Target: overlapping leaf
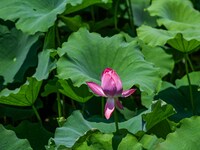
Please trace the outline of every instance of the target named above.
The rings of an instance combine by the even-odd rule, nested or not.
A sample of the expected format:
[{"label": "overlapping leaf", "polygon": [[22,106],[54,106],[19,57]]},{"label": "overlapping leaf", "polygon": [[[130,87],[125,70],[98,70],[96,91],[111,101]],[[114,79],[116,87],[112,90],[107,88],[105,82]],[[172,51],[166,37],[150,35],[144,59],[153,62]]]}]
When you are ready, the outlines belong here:
[{"label": "overlapping leaf", "polygon": [[163,102],[159,100],[160,101],[158,101],[154,104],[152,106],[153,108],[152,112],[148,113],[143,115],[143,118],[146,122],[146,129],[149,130],[153,127],[158,123],[166,119],[170,116],[176,113],[175,112],[175,111],[172,106]]},{"label": "overlapping leaf", "polygon": [[178,129],[174,132],[169,134],[164,142],[161,143],[154,149],[159,150],[178,150],[176,149],[183,150],[187,150],[191,149],[191,150],[195,149],[199,149],[200,143],[198,142],[200,137],[200,131],[199,133],[200,127],[200,117],[196,117],[198,116],[195,117],[183,119],[181,122],[181,125],[179,129]]},{"label": "overlapping leaf", "polygon": [[[49,27],[53,26],[58,14],[64,13],[67,2],[68,3],[72,3],[72,2],[68,2],[67,0],[36,0],[32,1],[22,0],[1,0],[0,3],[0,18],[4,19],[5,20],[10,20],[14,21],[17,20],[16,24],[17,28],[23,30],[21,31],[26,32],[30,34],[33,34],[39,31],[43,32],[47,31]],[[74,0],[73,4],[75,4],[79,3],[79,0]],[[9,14],[8,12],[9,9]]]},{"label": "overlapping leaf", "polygon": [[200,45],[199,35],[200,35],[199,29],[200,21],[200,13],[193,8],[190,1],[188,0],[164,0],[160,1],[158,0],[154,0],[148,10],[152,16],[156,16],[160,18],[156,21],[158,21],[159,25],[163,25],[165,26],[167,30],[148,27],[149,26],[142,26],[136,31],[138,31],[138,35],[140,39],[152,46],[158,46],[156,45],[163,46],[164,44],[168,44],[180,51],[186,53],[190,52],[196,48]]},{"label": "overlapping leaf", "polygon": [[[74,12],[85,8],[91,5],[98,4],[105,6],[103,7],[107,7],[111,6],[112,0],[77,0],[76,4],[75,2],[74,4],[74,0],[69,0],[70,2],[71,3],[66,6],[66,10],[65,10],[64,14],[69,14]],[[103,5],[103,4],[107,4],[108,5]]]},{"label": "overlapping leaf", "polygon": [[29,140],[23,139],[21,139],[17,138],[16,134],[12,131],[10,130],[6,130],[1,124],[0,127],[0,140],[1,138],[0,143],[0,149],[3,150],[20,150],[18,149],[23,150],[32,150],[32,149],[28,141]]},{"label": "overlapping leaf", "polygon": [[[175,121],[179,121],[184,118],[193,116],[193,112],[191,104],[189,89],[188,82],[187,84],[186,77],[187,79],[186,74],[183,78],[179,79],[176,80],[176,86],[172,85],[171,83],[163,82],[162,90],[159,93],[156,97],[157,100],[159,98],[172,105],[174,105],[173,106],[177,112],[178,113],[172,116],[172,117]],[[200,73],[198,72],[193,72],[188,75],[191,77],[192,89],[194,103],[195,109],[195,113],[198,114],[200,113],[200,105],[199,101],[200,93],[198,90],[198,82],[195,82],[200,80]]]},{"label": "overlapping leaf", "polygon": [[[11,125],[7,126],[7,129],[11,129],[11,130],[15,131],[15,132],[17,136],[18,137],[22,139],[28,139],[33,149],[38,149],[43,150],[45,149],[44,145],[48,143],[48,139],[53,136],[52,133],[51,133],[44,128],[40,123],[34,123],[26,121],[22,121],[17,127],[9,126]],[[39,137],[39,141],[38,139]]]},{"label": "overlapping leaf", "polygon": [[63,94],[67,96],[73,100],[75,100],[79,102],[83,102],[82,103],[87,101],[94,95],[92,94],[88,91],[88,89],[86,85],[83,85],[79,87],[74,87],[71,81],[61,80],[59,80],[59,82],[62,88],[59,89],[59,91]]},{"label": "overlapping leaf", "polygon": [[156,26],[156,17],[151,17],[147,11],[146,10],[147,7],[149,7],[151,1],[149,0],[131,0],[131,5],[134,16],[133,15],[134,23],[136,26],[140,26],[140,25],[144,24],[152,26]]},{"label": "overlapping leaf", "polygon": [[199,30],[200,22],[200,15],[199,11],[195,10],[192,5],[191,1],[187,0],[161,0],[163,1],[158,0],[154,0],[148,10],[152,16],[158,16],[159,18],[157,21],[159,25],[163,25],[169,30],[176,30],[193,29],[198,28]]},{"label": "overlapping leaf", "polygon": [[184,53],[187,53],[192,51],[200,45],[200,32],[198,29],[194,30],[182,30],[184,31],[176,30],[167,30],[154,28],[147,26],[143,25],[137,29],[138,37],[145,43],[153,47],[156,46],[165,46],[163,45],[168,44],[170,45],[176,49]]},{"label": "overlapping leaf", "polygon": [[36,100],[42,84],[42,80],[47,78],[49,74],[49,73],[54,67],[54,61],[53,63],[50,59],[50,51],[46,50],[39,54],[39,58],[38,67],[36,68],[36,72],[33,76],[33,77],[28,78],[25,84],[24,84],[20,87],[14,90],[4,89],[0,92],[0,103],[11,105],[20,106],[32,106]]},{"label": "overlapping leaf", "polygon": [[124,41],[122,35],[116,35],[112,37],[108,37],[102,38],[99,34],[93,33],[89,33],[86,29],[81,29],[70,36],[68,42],[64,43],[61,49],[58,50],[59,54],[62,57],[58,60],[57,65],[58,77],[62,79],[71,79],[75,86],[81,86],[82,84],[86,84],[86,81],[92,81],[96,82],[100,84],[100,77],[103,70],[108,67],[115,69],[118,74],[122,80],[124,89],[127,89],[135,85],[139,87],[141,91],[144,91],[149,94],[152,94],[156,89],[160,80],[159,75],[157,69],[152,66],[152,64],[145,61],[142,54],[138,48],[135,41],[128,43]]},{"label": "overlapping leaf", "polygon": [[0,65],[1,63],[0,71],[0,75],[4,77],[5,83],[3,84],[11,83],[24,62],[28,53],[30,50],[31,46],[35,43],[39,36],[38,34],[31,36],[24,34],[20,31],[13,28],[10,32],[7,28],[6,34],[5,31],[5,27],[4,26],[0,26],[1,30],[2,29],[4,28],[4,33],[2,32],[0,40]]},{"label": "overlapping leaf", "polygon": [[[77,0],[36,0],[32,1],[22,0],[1,0],[0,3],[0,18],[7,20],[17,21],[16,23],[16,27],[24,32],[26,32],[30,34],[33,34],[40,31],[41,32],[45,32],[47,31],[49,27],[53,26],[57,18],[57,15],[61,14],[65,11],[65,14],[71,13],[79,10],[94,4],[103,3],[107,3],[109,1],[108,0]],[[9,9],[9,14],[8,12]]]},{"label": "overlapping leaf", "polygon": [[0,103],[5,104],[19,106],[32,106],[36,100],[42,83],[42,81],[38,81],[34,78],[28,78],[27,82],[23,85],[20,87],[14,90],[5,89],[0,92]]},{"label": "overlapping leaf", "polygon": [[[155,66],[159,68],[159,70],[161,77],[163,77],[169,73],[171,73],[174,67],[175,62],[174,61],[172,55],[166,53],[166,51],[160,47],[151,47],[147,45],[144,45],[143,43],[142,48],[142,53],[143,53],[145,57],[145,61],[146,60],[155,64]],[[155,53],[158,56],[160,57],[155,57]]]},{"label": "overlapping leaf", "polygon": [[[193,71],[195,72],[191,72],[189,75],[189,76],[191,79],[191,85],[196,85],[197,87],[200,83],[200,71]],[[176,81],[176,85],[178,88],[182,86],[187,86],[188,85],[188,81],[187,76],[182,77],[184,78],[178,79]]]},{"label": "overlapping leaf", "polygon": [[[62,126],[64,127],[57,128],[54,140],[57,147],[58,147],[61,145],[63,145],[67,147],[72,147],[76,141],[88,131],[91,130],[97,129],[104,133],[111,133],[115,132],[115,124],[113,123],[102,123],[90,122],[84,119],[80,112],[79,111],[75,111],[67,120],[67,122]],[[119,124],[119,128],[122,129],[126,129],[130,132],[132,133],[136,133],[137,131],[142,130],[142,120],[141,115],[138,116],[133,118],[127,121],[120,123]]]}]

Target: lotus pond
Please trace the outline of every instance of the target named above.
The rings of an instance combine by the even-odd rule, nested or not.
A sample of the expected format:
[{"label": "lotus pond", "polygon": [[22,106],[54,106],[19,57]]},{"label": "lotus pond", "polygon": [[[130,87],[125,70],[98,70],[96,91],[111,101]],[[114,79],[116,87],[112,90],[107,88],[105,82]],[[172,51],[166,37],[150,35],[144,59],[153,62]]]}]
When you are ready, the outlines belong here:
[{"label": "lotus pond", "polygon": [[200,23],[200,2],[196,0],[41,0],[0,0],[0,150],[7,150],[131,150],[198,150],[200,146]]}]

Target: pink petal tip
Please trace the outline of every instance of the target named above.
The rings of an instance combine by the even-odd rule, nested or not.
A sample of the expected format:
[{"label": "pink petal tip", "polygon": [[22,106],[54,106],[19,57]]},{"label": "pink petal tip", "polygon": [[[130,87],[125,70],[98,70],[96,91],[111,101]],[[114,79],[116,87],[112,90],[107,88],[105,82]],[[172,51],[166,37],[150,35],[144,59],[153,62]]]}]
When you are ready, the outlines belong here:
[{"label": "pink petal tip", "polygon": [[124,90],[122,93],[122,97],[127,97],[134,93],[136,90],[137,89],[131,89],[127,90]]},{"label": "pink petal tip", "polygon": [[106,97],[106,96],[103,91],[101,87],[102,86],[100,86],[97,84],[93,82],[86,82],[86,83],[88,86],[93,92],[94,93],[100,96]]},{"label": "pink petal tip", "polygon": [[109,119],[115,108],[115,103],[113,98],[108,98],[105,106],[105,115],[106,119]]}]

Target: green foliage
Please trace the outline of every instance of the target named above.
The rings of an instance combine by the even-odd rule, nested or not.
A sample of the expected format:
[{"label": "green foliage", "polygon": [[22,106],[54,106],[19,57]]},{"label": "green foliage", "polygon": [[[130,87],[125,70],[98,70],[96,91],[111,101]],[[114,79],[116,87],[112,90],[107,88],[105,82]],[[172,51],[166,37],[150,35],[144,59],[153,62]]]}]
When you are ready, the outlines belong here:
[{"label": "green foliage", "polygon": [[[140,46],[142,47],[142,53],[143,53],[145,57],[145,61],[146,60],[153,63],[155,66],[159,68],[159,70],[161,77],[163,77],[167,75],[168,73],[172,73],[174,66],[175,63],[171,54],[166,53],[166,51],[160,47],[151,47],[147,45],[142,44],[144,45]],[[155,53],[160,57],[154,57]]]},{"label": "green foliage", "polygon": [[147,131],[154,127],[155,125],[171,116],[172,115],[176,113],[172,106],[167,104],[160,100],[158,101],[154,104],[152,106],[152,112],[143,115],[143,118],[146,122],[146,126],[145,126]]},{"label": "green foliage", "polygon": [[42,81],[38,81],[37,79],[33,78],[28,78],[27,82],[19,88],[18,88],[14,90],[5,89],[0,92],[0,103],[5,104],[17,106],[32,106],[36,100],[42,83]]},{"label": "green foliage", "polygon": [[23,33],[21,31],[17,30],[14,28],[10,30],[4,26],[0,26],[1,29],[4,30],[4,31],[0,33],[1,34],[0,37],[0,65],[1,63],[0,71],[0,75],[3,76],[5,82],[3,84],[12,83],[17,73],[20,69],[23,64],[24,63],[28,53],[31,49],[30,49],[33,44],[35,43],[38,38],[39,35],[37,34],[31,36]]},{"label": "green foliage", "polygon": [[160,18],[156,20],[158,21],[159,26],[163,25],[169,30],[178,30],[180,31],[186,29],[198,29],[200,24],[200,13],[196,10],[193,7],[191,2],[187,0],[164,0],[160,1],[158,0],[154,0],[148,10],[151,16],[157,16]]},{"label": "green foliage", "polygon": [[0,146],[1,150],[19,150],[17,149],[26,150],[32,150],[32,149],[29,143],[26,139],[21,139],[17,138],[16,134],[12,131],[10,130],[6,130],[1,124],[0,126],[0,140],[1,138],[0,142]]},{"label": "green foliage", "polygon": [[71,81],[69,79],[68,81],[64,80],[59,80],[59,82],[62,87],[62,89],[59,89],[60,92],[65,95],[72,99],[77,101],[80,102],[85,102],[89,100],[93,95],[89,92],[87,86],[85,85],[83,85],[79,87],[74,87]]},{"label": "green foliage", "polygon": [[[115,132],[115,127],[114,123],[105,123],[99,122],[101,123],[91,122],[85,120],[79,111],[75,111],[67,120],[67,122],[62,126],[64,127],[57,128],[54,139],[56,147],[58,147],[61,145],[63,145],[70,148],[71,147],[74,145],[77,140],[78,139],[83,136],[87,131],[97,129],[102,132],[105,133],[110,133]],[[137,116],[127,121],[120,123],[119,122],[119,127],[122,128],[127,129],[129,132],[134,133],[142,129],[142,120],[141,115],[139,116]]]},{"label": "green foliage", "polygon": [[[182,77],[184,78],[178,79],[176,81],[176,86],[173,85],[169,83],[163,82],[163,84],[161,90],[158,95],[157,98],[159,98],[170,104],[174,107],[177,112],[177,114],[171,117],[176,121],[178,121],[186,117],[191,117],[193,114],[193,112],[190,99],[189,90],[188,84],[186,80],[186,76]],[[194,112],[195,114],[199,114],[200,110],[199,109],[200,104],[199,103],[199,99],[200,93],[197,88],[198,81],[200,80],[199,72],[193,72],[188,75],[191,77],[193,95],[195,108]]]},{"label": "green foliage", "polygon": [[[136,42],[126,43],[121,35],[116,35],[112,37],[106,37],[104,38],[99,35],[95,33],[90,33],[85,29],[81,29],[75,33],[70,36],[68,42],[64,43],[62,47],[58,52],[61,57],[58,61],[57,64],[58,77],[62,79],[71,79],[75,86],[79,86],[86,83],[86,81],[92,81],[100,83],[100,79],[102,71],[107,67],[113,68],[117,71],[119,75],[122,80],[124,89],[127,89],[134,85],[138,86],[141,91],[145,91],[146,93],[151,94],[155,91],[158,85],[160,79],[158,75],[157,69],[143,59],[143,55],[137,48]],[[138,78],[132,78],[136,76]],[[79,43],[76,42],[79,41]]]},{"label": "green foliage", "polygon": [[[22,0],[0,0],[0,7],[0,125],[0,150],[15,149],[25,150],[30,149],[43,150],[84,149],[95,150],[99,149],[128,150],[178,150],[199,149],[198,141],[200,137],[199,133],[200,119],[199,121],[200,107],[199,99],[200,95],[200,55],[199,51],[200,43],[200,3],[196,0],[87,0],[36,0],[32,1]],[[95,82],[101,85],[101,75],[103,70],[108,67],[114,69],[121,78],[124,90],[135,87],[136,92],[127,98],[123,97],[118,98],[124,105],[123,109],[116,107],[117,114],[111,116],[109,120],[104,118],[106,98],[97,97],[88,89],[86,81]]]},{"label": "green foliage", "polygon": [[[200,13],[194,9],[189,1],[185,0],[184,1],[178,0],[164,0],[162,1],[154,0],[152,4],[148,9],[150,15],[159,17],[160,18],[156,20],[160,26],[163,25],[165,26],[167,30],[154,28],[146,26],[141,26],[138,30],[138,35],[140,39],[149,44],[152,46],[158,46],[156,45],[163,46],[164,44],[168,44],[170,45],[174,48],[182,52],[187,53],[193,51],[200,45],[199,38],[199,25]],[[189,17],[192,16],[194,17]]]},{"label": "green foliage", "polygon": [[[31,34],[34,34],[39,31],[43,32],[47,31],[49,27],[53,26],[53,25],[56,20],[57,15],[62,13],[65,11],[65,7],[67,3],[71,3],[66,0],[55,0],[51,1],[47,0],[40,1],[40,0],[31,1],[21,0],[12,0],[6,1],[8,0],[2,0],[0,3],[0,10],[1,8],[0,14],[1,18],[5,20],[10,20],[14,21],[17,20],[16,25],[16,27],[24,32]],[[78,4],[78,0],[77,0],[72,4]],[[10,10],[10,13],[7,12],[7,10]]]},{"label": "green foliage", "polygon": [[155,26],[157,25],[156,21],[156,17],[151,17],[147,11],[146,10],[150,5],[151,1],[149,0],[131,0],[131,5],[134,17],[134,24],[138,26],[142,25],[143,24],[149,25],[151,26]]},{"label": "green foliage", "polygon": [[[181,124],[180,128],[175,131],[176,132],[171,133],[167,136],[166,140],[159,144],[158,145],[156,149],[159,150],[167,150],[169,149],[174,150],[178,149],[182,150],[191,149],[198,149],[199,147],[199,143],[197,142],[200,136],[198,130],[199,132],[200,121],[200,117],[199,117],[193,116],[195,117],[189,118],[184,119],[180,122]],[[190,136],[187,135],[192,135],[192,139]]]},{"label": "green foliage", "polygon": [[40,149],[40,150],[44,149],[44,145],[46,145],[48,141],[49,138],[53,136],[53,134],[47,131],[41,124],[37,123],[33,123],[26,121],[25,121],[21,123],[16,127],[8,126],[7,129],[11,129],[11,130],[15,131],[16,134],[19,138],[24,139],[24,138],[28,139],[29,142],[30,140],[30,144],[33,149]]},{"label": "green foliage", "polygon": [[188,53],[195,50],[200,45],[199,36],[199,30],[192,29],[192,30],[170,30],[166,30],[154,28],[148,26],[142,25],[142,26],[138,28],[138,35],[140,39],[147,43],[151,46],[165,46],[163,45],[167,44],[171,45],[174,48],[184,53]]}]

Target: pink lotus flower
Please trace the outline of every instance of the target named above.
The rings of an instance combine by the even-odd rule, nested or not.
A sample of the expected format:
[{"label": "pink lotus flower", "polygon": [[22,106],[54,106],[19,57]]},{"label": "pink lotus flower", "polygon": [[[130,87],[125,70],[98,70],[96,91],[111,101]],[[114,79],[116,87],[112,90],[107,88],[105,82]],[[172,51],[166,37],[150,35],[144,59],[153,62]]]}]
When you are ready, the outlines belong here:
[{"label": "pink lotus flower", "polygon": [[100,96],[107,97],[107,101],[105,107],[105,115],[106,119],[109,119],[115,108],[116,107],[120,109],[123,109],[123,107],[121,103],[118,99],[118,97],[127,97],[134,93],[137,90],[135,89],[123,90],[122,83],[120,78],[116,72],[112,69],[110,68],[106,68],[103,72],[101,78],[101,86],[93,82],[86,82],[89,88],[96,94]]}]

